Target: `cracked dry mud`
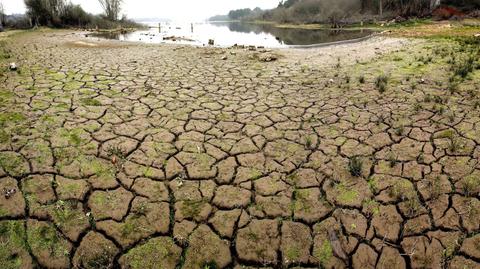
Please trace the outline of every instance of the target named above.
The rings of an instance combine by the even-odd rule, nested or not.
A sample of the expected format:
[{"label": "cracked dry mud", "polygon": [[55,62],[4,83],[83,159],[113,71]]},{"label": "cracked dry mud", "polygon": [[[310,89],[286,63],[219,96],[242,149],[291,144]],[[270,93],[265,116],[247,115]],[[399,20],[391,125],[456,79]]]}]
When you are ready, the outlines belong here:
[{"label": "cracked dry mud", "polygon": [[[480,246],[480,110],[475,104],[480,83],[480,73],[475,71],[450,94],[446,89],[450,72],[446,57],[438,57],[439,50],[456,49],[455,43],[378,37],[361,43],[307,50],[277,50],[278,62],[259,62],[258,52],[230,49],[138,44],[89,39],[80,34],[63,31],[44,31],[10,36],[3,48],[20,67],[20,72],[2,71],[0,95],[0,190],[14,192],[0,195],[0,261],[4,268],[283,268],[480,268]],[[382,93],[375,88],[375,79],[381,72],[390,76],[386,91]],[[361,164],[355,174],[350,172],[353,158]],[[418,58],[433,54],[433,60],[424,63]]]}]

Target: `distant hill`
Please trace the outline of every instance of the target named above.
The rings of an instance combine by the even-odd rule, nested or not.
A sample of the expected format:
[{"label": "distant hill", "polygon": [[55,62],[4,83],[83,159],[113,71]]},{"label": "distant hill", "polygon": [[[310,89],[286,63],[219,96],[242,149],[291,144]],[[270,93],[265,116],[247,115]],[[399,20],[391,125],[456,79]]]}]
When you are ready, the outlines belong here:
[{"label": "distant hill", "polygon": [[152,22],[161,22],[165,23],[167,22],[171,22],[171,20],[170,19],[162,18],[134,18],[133,20],[136,22],[142,23],[141,22],[145,23]]},{"label": "distant hill", "polygon": [[227,21],[231,20],[229,16],[227,15],[215,15],[217,16],[213,16],[208,19],[208,21]]},{"label": "distant hill", "polygon": [[232,10],[226,15],[217,15],[212,17],[207,20],[209,21],[219,21],[240,20],[248,20],[256,18],[256,17],[261,15],[264,11],[258,7],[254,9],[246,8],[242,9]]}]

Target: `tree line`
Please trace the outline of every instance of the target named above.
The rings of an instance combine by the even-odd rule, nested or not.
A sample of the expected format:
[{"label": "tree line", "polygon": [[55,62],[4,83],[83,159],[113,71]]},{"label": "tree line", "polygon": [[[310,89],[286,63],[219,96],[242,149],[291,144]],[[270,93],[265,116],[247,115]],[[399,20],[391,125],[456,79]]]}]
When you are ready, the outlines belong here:
[{"label": "tree line", "polygon": [[[38,26],[61,27],[87,27],[114,28],[119,26],[126,27],[137,27],[138,25],[134,22],[127,19],[125,15],[120,18],[121,6],[123,0],[97,0],[104,11],[102,15],[93,15],[85,11],[80,5],[74,4],[66,0],[24,0],[25,5],[27,10],[25,19],[28,20],[29,27]],[[0,22],[10,27],[14,26],[12,21],[10,26],[4,15],[3,18]],[[4,13],[0,9],[0,20]]]},{"label": "tree line", "polygon": [[362,21],[367,21],[373,18],[377,19],[392,18],[399,16],[406,17],[431,15],[432,10],[441,5],[450,5],[462,9],[471,9],[480,8],[480,0],[281,0],[276,8],[269,10],[255,12],[249,9],[243,9],[230,11],[228,17],[233,20],[260,20],[273,21],[285,23],[331,23],[335,26],[341,21],[349,21],[353,22]]}]

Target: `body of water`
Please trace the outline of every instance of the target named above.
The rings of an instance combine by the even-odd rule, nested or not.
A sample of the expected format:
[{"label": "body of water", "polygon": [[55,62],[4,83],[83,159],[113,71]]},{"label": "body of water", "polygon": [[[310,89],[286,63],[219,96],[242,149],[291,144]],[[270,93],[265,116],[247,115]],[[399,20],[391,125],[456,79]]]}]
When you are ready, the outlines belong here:
[{"label": "body of water", "polygon": [[161,23],[160,28],[158,23],[148,23],[148,25],[154,28],[122,34],[118,33],[104,33],[94,34],[98,37],[128,41],[137,41],[148,43],[175,43],[197,45],[199,46],[208,45],[210,39],[214,40],[214,45],[224,47],[236,45],[247,45],[262,46],[272,48],[278,48],[299,45],[308,45],[333,42],[361,38],[373,33],[369,30],[335,30],[325,29],[317,30],[286,28],[279,28],[269,24],[261,24],[237,22],[207,22],[203,23]]}]

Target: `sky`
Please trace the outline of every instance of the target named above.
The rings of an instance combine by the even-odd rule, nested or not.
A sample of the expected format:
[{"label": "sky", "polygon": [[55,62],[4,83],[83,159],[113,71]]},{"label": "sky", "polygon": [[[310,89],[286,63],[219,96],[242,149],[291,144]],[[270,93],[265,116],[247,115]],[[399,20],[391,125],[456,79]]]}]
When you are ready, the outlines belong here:
[{"label": "sky", "polygon": [[[126,14],[130,18],[164,18],[176,20],[202,20],[214,15],[227,14],[229,10],[243,8],[252,8],[259,7],[263,9],[273,8],[278,5],[279,0],[124,0],[122,14]],[[4,6],[6,14],[19,13],[24,13],[25,9],[24,0],[0,0]],[[89,13],[98,14],[102,12],[101,7],[97,0],[71,0],[72,3],[79,4]]]}]

